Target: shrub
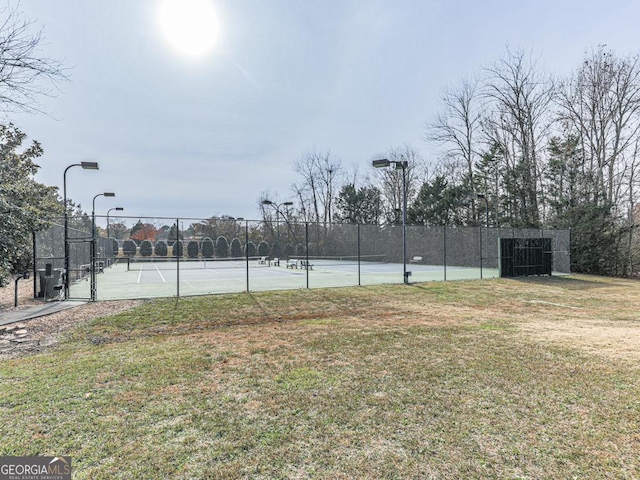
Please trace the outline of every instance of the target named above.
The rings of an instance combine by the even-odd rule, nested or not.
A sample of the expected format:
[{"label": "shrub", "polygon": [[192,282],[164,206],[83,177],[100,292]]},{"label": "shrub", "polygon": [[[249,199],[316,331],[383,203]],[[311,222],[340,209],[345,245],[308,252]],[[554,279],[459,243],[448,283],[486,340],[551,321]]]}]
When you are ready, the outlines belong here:
[{"label": "shrub", "polygon": [[153,247],[150,241],[148,240],[143,240],[140,245],[140,254],[145,257],[148,257],[152,255],[153,251]]},{"label": "shrub", "polygon": [[225,258],[229,256],[229,245],[227,239],[223,236],[219,236],[216,241],[215,249],[217,257],[221,258]]},{"label": "shrub", "polygon": [[112,254],[115,256],[119,255],[119,244],[117,240],[113,239],[111,240],[112,244]]},{"label": "shrub", "polygon": [[123,244],[123,254],[127,256],[135,256],[137,251],[137,245],[131,240],[126,240]]},{"label": "shrub", "polygon": [[206,258],[212,258],[214,255],[214,244],[211,238],[207,237],[203,239],[201,247],[202,256]]},{"label": "shrub", "polygon": [[187,254],[189,258],[197,258],[199,254],[199,245],[197,241],[192,240],[188,242],[187,247]]},{"label": "shrub", "polygon": [[167,243],[163,241],[157,241],[155,245],[155,255],[161,257],[165,257],[167,254],[168,249],[167,247]]},{"label": "shrub", "polygon": [[184,256],[184,246],[182,241],[180,240],[179,240],[173,243],[173,256],[176,257],[180,257]]},{"label": "shrub", "polygon": [[256,255],[256,247],[254,243],[250,241],[245,245],[245,255],[249,257],[255,257]]},{"label": "shrub", "polygon": [[269,256],[270,252],[270,248],[269,244],[265,241],[261,241],[258,245],[258,256],[262,257],[263,256]]},{"label": "shrub", "polygon": [[231,242],[230,247],[230,251],[231,257],[238,258],[238,257],[242,257],[242,245],[239,239],[238,238],[234,238]]},{"label": "shrub", "polygon": [[305,246],[303,245],[297,245],[296,251],[296,255],[298,256],[302,256],[305,255]]}]

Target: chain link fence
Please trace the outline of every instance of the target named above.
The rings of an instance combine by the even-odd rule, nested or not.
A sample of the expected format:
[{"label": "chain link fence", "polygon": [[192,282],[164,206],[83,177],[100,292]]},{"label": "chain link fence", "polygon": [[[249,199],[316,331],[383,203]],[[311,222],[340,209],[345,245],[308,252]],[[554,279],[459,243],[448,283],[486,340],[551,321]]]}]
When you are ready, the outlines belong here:
[{"label": "chain link fence", "polygon": [[[264,221],[220,219],[111,217],[96,216],[95,229],[87,218],[70,218],[68,230],[69,260],[68,276],[65,266],[64,219],[53,220],[49,229],[35,233],[34,295],[47,300],[64,298],[92,300],[169,297],[252,291],[366,285],[403,282],[405,268],[409,273],[408,281],[417,282],[488,278],[500,276],[499,238],[551,238],[553,273],[570,274],[570,252],[571,236],[569,230],[468,227],[438,227],[406,226],[406,259],[404,256],[402,225],[371,225],[304,223],[286,220]],[[65,292],[65,279],[69,285]]]}]

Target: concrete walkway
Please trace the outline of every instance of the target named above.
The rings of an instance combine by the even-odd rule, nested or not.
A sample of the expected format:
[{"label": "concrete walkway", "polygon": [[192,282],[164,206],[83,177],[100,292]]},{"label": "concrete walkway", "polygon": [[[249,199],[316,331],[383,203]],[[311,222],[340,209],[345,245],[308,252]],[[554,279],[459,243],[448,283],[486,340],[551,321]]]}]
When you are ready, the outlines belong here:
[{"label": "concrete walkway", "polygon": [[59,302],[52,302],[37,306],[24,309],[0,313],[0,326],[18,322],[26,321],[35,318],[48,315],[79,306],[87,302],[79,301],[61,301]]}]

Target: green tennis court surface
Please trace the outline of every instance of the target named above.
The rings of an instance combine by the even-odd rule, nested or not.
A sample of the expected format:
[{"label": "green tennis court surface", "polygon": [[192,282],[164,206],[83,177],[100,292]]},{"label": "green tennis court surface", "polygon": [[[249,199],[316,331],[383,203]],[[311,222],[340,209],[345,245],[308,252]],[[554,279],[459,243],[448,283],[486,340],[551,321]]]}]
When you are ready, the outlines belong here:
[{"label": "green tennis court surface", "polygon": [[[103,273],[97,275],[97,300],[104,300],[182,296],[252,291],[368,285],[403,282],[403,263],[386,263],[378,256],[358,263],[355,257],[335,257],[309,258],[307,269],[303,264],[304,257],[280,261],[279,265],[267,260],[253,259],[248,262],[242,259],[230,260],[216,260],[186,259],[178,262],[174,259],[135,259],[117,262],[105,268]],[[498,269],[461,267],[451,266],[441,266],[409,264],[407,270],[412,271],[410,282],[420,282],[487,278],[498,277]],[[70,298],[86,299],[90,297],[90,281],[86,279],[71,284]]]}]

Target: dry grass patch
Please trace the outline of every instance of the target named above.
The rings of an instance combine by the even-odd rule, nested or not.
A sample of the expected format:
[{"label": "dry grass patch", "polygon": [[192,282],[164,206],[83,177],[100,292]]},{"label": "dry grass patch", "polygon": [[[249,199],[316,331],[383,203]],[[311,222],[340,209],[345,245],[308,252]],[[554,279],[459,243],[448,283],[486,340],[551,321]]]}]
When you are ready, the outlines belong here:
[{"label": "dry grass patch", "polygon": [[[640,447],[640,372],[637,357],[623,353],[630,344],[610,352],[598,345],[615,331],[639,332],[636,282],[582,277],[522,281],[491,281],[261,293],[151,302],[111,317],[100,318],[77,329],[57,351],[0,363],[1,401],[11,422],[0,425],[0,454],[68,454],[74,457],[75,478],[632,478],[640,476],[637,452]],[[588,329],[591,336],[574,333],[579,327]]]}]

